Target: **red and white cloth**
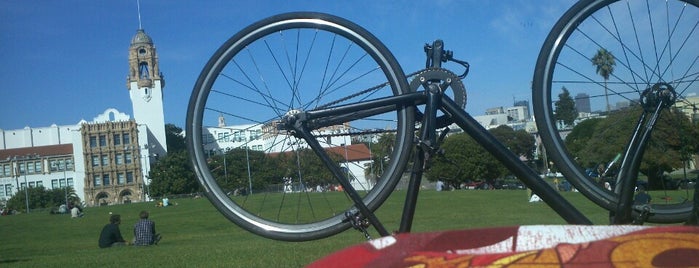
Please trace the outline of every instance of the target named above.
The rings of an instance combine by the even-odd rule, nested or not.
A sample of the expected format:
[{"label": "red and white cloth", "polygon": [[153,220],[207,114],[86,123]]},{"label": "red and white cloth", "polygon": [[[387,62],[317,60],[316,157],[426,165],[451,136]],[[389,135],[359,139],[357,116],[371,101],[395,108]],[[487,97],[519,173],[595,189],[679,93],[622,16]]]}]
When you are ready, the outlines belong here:
[{"label": "red and white cloth", "polygon": [[309,267],[501,267],[699,267],[699,227],[687,226],[671,226],[659,227],[622,225],[604,226],[558,225],[535,225],[420,233],[400,234],[376,239],[336,252],[309,265]]}]

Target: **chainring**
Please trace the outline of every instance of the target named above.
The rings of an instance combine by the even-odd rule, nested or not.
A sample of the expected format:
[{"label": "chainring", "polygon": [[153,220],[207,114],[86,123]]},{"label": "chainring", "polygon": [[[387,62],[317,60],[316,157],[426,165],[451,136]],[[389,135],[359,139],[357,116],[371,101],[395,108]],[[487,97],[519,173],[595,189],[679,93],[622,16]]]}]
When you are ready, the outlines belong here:
[{"label": "chainring", "polygon": [[[444,96],[451,98],[461,109],[465,108],[467,96],[465,87],[459,76],[446,69],[440,68],[431,68],[420,71],[416,74],[410,83],[410,88],[411,92],[416,92],[422,86],[423,90],[427,90],[430,84],[437,83],[448,86],[442,88]],[[448,115],[444,114],[437,117],[437,128],[447,127],[454,122]],[[424,114],[423,112],[416,108],[417,121],[421,121]],[[449,92],[448,89],[452,89]]]}]

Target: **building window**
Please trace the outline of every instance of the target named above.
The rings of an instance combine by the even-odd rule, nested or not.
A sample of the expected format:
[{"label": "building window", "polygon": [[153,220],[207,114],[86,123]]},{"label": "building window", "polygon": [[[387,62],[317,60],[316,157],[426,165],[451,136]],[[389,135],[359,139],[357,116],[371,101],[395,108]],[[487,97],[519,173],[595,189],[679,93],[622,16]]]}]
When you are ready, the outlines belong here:
[{"label": "building window", "polygon": [[42,162],[40,161],[38,161],[34,163],[35,165],[35,172],[38,173],[42,173],[43,169],[42,168]]},{"label": "building window", "polygon": [[3,164],[4,176],[11,176],[10,166],[9,164],[5,164],[4,166]]},{"label": "building window", "polygon": [[90,136],[89,140],[90,144],[90,147],[93,148],[97,147],[97,137],[95,136]]},{"label": "building window", "polygon": [[60,179],[59,182],[59,187],[62,188],[66,187],[66,183],[65,179]]},{"label": "building window", "polygon": [[95,155],[93,155],[92,158],[92,166],[95,167],[99,166],[99,156]]},{"label": "building window", "polygon": [[128,153],[125,153],[125,163],[127,164],[131,164],[132,162],[132,154],[130,152],[126,152]]},{"label": "building window", "polygon": [[118,165],[123,165],[123,154],[119,153],[117,153],[115,159],[115,164]]},{"label": "building window", "polygon": [[18,163],[19,167],[19,174],[22,175],[26,173],[25,167],[25,163]]},{"label": "building window", "polygon": [[254,140],[259,138],[261,136],[262,130],[260,129],[256,129],[258,130],[249,130],[250,140]]},{"label": "building window", "polygon": [[109,174],[104,174],[103,177],[103,185],[106,186],[110,185],[110,179]]},{"label": "building window", "polygon": [[113,137],[113,141],[114,145],[120,145],[121,143],[121,135],[119,134],[114,134]]},{"label": "building window", "polygon": [[102,166],[108,166],[109,164],[109,159],[108,155],[103,155],[101,156],[102,162]]},{"label": "building window", "polygon": [[124,145],[127,145],[131,143],[130,138],[130,134],[128,133],[124,133],[122,136],[122,140]]},{"label": "building window", "polygon": [[66,170],[74,170],[74,166],[73,159],[67,159],[65,160],[66,166]]},{"label": "building window", "polygon": [[36,186],[39,187],[43,187],[43,181],[36,181]]},{"label": "building window", "polygon": [[29,182],[29,186],[30,188],[34,188],[35,186],[35,182]]},{"label": "building window", "polygon": [[30,174],[34,174],[35,172],[35,167],[33,162],[29,162],[28,164],[27,162],[27,173]]},{"label": "building window", "polygon": [[117,176],[117,184],[124,184],[125,182],[125,178],[124,173],[118,173]]},{"label": "building window", "polygon": [[107,144],[106,135],[99,135],[99,146],[102,147],[106,146]]},{"label": "building window", "polygon": [[126,183],[133,183],[134,181],[133,172],[126,172]]},{"label": "building window", "polygon": [[72,187],[74,186],[73,179],[74,178],[67,178],[67,180],[66,184],[68,187]]},{"label": "building window", "polygon": [[58,180],[56,179],[52,179],[54,180],[51,180],[52,185],[52,189],[58,189],[59,185],[58,184]]},{"label": "building window", "polygon": [[20,185],[20,189],[26,189],[26,183],[22,182]]},{"label": "building window", "polygon": [[5,195],[8,196],[12,196],[12,185],[10,184],[5,184]]},{"label": "building window", "polygon": [[101,186],[102,184],[102,179],[100,175],[94,175],[93,180],[94,186]]},{"label": "building window", "polygon": [[61,171],[65,170],[65,160],[63,159],[59,159],[58,162],[58,169]]}]

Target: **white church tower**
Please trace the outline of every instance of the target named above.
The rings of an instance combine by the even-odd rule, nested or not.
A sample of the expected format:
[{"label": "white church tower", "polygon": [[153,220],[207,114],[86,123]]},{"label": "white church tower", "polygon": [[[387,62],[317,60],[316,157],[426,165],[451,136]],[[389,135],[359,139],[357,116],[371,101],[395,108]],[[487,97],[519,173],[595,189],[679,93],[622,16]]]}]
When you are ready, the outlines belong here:
[{"label": "white church tower", "polygon": [[139,136],[146,139],[140,139],[141,146],[148,151],[150,155],[156,154],[161,156],[165,155],[167,151],[163,103],[163,90],[165,83],[162,74],[159,69],[158,58],[155,47],[151,38],[150,38],[141,27],[132,39],[129,50],[129,73],[127,79],[127,87],[129,91],[133,109],[133,115],[138,125],[139,132]]}]

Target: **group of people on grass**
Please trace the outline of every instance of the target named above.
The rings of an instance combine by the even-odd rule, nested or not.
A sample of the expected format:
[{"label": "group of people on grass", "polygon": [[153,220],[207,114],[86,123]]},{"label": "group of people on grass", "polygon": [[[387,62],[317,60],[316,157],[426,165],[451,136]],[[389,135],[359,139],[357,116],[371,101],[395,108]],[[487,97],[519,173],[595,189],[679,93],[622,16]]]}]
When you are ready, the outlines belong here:
[{"label": "group of people on grass", "polygon": [[[134,239],[132,243],[133,245],[138,246],[157,245],[161,238],[161,235],[156,233],[155,224],[154,222],[148,219],[149,215],[148,211],[141,211],[139,215],[139,221],[134,226]],[[109,223],[102,228],[99,239],[99,248],[107,248],[117,246],[129,245],[130,243],[126,241],[122,236],[119,227],[121,223],[121,217],[117,213],[110,216]]]}]

